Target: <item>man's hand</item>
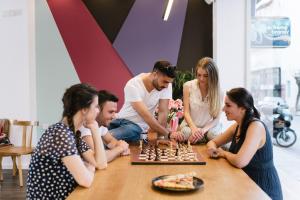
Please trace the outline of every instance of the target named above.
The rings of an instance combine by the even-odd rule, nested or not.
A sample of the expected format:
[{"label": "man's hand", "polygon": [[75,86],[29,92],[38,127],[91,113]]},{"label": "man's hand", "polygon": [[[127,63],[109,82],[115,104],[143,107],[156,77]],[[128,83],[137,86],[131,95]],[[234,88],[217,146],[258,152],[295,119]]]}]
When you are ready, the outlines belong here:
[{"label": "man's hand", "polygon": [[128,150],[129,148],[129,144],[126,142],[122,140],[120,140],[118,141],[116,146],[121,147],[122,148],[122,152],[124,152]]},{"label": "man's hand", "polygon": [[123,156],[130,155],[130,149],[128,148],[127,150],[120,154]]}]

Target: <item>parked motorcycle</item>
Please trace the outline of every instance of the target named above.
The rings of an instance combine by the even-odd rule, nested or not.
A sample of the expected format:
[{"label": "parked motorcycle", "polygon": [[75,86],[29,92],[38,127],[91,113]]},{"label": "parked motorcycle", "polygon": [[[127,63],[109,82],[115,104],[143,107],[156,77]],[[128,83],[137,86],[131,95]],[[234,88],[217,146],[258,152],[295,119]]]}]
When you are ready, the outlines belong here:
[{"label": "parked motorcycle", "polygon": [[274,108],[273,113],[273,137],[275,138],[278,145],[284,147],[289,147],[293,145],[296,141],[297,140],[297,136],[294,130],[290,128],[293,117],[289,109],[281,106],[279,105],[278,107]]},{"label": "parked motorcycle", "polygon": [[296,143],[297,137],[297,136],[294,130],[290,128],[293,117],[289,109],[288,105],[284,104],[276,103],[278,104],[274,107],[275,106],[266,105],[262,105],[258,108],[261,112],[262,116],[261,118],[265,123],[268,126],[269,130],[273,130],[273,136],[275,139],[277,144],[282,147],[289,147]]}]

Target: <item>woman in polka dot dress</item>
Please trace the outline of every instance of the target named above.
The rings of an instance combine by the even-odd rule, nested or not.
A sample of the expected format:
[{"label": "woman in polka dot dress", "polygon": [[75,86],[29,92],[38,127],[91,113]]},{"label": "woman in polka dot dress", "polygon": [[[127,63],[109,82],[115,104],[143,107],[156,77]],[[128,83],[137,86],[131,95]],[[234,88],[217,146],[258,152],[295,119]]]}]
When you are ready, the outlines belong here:
[{"label": "woman in polka dot dress", "polygon": [[[27,199],[65,199],[75,188],[78,184],[84,187],[89,187],[92,183],[94,176],[95,168],[101,169],[107,166],[102,140],[98,131],[98,125],[95,119],[99,112],[97,90],[86,84],[76,84],[67,89],[62,99],[64,108],[62,121],[50,126],[41,137],[32,156],[29,168],[29,172],[27,182]],[[92,130],[94,143],[96,147],[93,152],[81,138],[78,130],[83,124]]]}]

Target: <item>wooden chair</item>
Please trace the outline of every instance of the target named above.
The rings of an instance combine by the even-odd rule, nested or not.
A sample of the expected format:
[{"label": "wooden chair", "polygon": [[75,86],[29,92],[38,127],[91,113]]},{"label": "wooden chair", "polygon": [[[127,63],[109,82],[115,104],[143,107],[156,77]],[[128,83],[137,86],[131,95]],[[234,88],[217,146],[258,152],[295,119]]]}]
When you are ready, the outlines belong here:
[{"label": "wooden chair", "polygon": [[21,160],[21,156],[24,155],[32,154],[34,149],[33,147],[32,149],[32,136],[33,128],[34,126],[38,126],[39,122],[37,121],[21,121],[15,120],[10,123],[14,126],[21,126],[23,131],[22,132],[22,144],[21,146],[17,146],[13,145],[0,148],[0,176],[1,180],[3,180],[2,167],[2,158],[10,156],[12,158],[13,164],[13,176],[15,176],[18,168],[20,186],[22,187],[23,185],[22,164]]},{"label": "wooden chair", "polygon": [[[7,138],[9,138],[10,128],[11,121],[8,119],[0,119],[0,133],[2,137],[2,134],[5,134]],[[2,157],[0,157],[0,178],[1,182],[3,180],[2,167]],[[8,147],[7,146],[7,145],[3,143],[1,143],[0,148]]]}]

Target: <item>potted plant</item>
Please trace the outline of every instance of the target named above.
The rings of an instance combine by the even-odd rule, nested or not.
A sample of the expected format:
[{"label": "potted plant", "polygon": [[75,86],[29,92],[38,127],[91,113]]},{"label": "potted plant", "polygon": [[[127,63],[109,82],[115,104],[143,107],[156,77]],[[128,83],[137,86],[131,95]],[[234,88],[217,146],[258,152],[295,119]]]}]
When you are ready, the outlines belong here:
[{"label": "potted plant", "polygon": [[183,84],[188,81],[194,79],[194,74],[192,72],[188,71],[184,70],[186,71],[177,71],[177,72],[172,85],[173,89],[173,99],[182,99],[183,95]]}]

